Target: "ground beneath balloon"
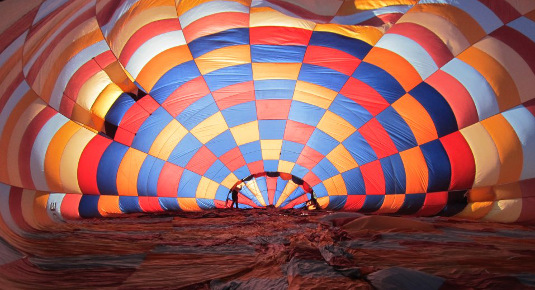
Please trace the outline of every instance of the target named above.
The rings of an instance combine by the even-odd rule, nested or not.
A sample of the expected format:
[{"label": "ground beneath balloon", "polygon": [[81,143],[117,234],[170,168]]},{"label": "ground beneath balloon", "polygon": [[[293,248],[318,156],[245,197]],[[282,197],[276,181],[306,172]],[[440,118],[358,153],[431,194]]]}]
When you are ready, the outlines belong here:
[{"label": "ground beneath balloon", "polygon": [[0,281],[5,288],[78,288],[160,289],[165,288],[180,289],[357,289],[386,288],[392,284],[401,289],[446,288],[509,288],[513,289],[535,287],[535,227],[531,225],[515,225],[466,221],[443,218],[365,216],[353,213],[266,209],[254,210],[226,210],[170,215],[145,215],[99,220],[86,220],[69,225],[71,230],[39,236],[39,240],[26,239],[23,245],[26,255],[14,249],[4,241],[0,241],[0,248],[4,262],[0,266]]}]

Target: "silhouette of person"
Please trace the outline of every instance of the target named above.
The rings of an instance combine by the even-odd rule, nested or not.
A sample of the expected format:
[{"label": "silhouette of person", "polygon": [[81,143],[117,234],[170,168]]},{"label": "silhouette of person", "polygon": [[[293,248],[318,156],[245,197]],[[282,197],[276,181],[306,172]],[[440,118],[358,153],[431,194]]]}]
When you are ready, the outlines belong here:
[{"label": "silhouette of person", "polygon": [[231,192],[232,194],[232,202],[231,207],[232,209],[235,204],[236,208],[238,208],[238,194],[241,189],[241,185],[239,185],[234,188],[233,188]]}]

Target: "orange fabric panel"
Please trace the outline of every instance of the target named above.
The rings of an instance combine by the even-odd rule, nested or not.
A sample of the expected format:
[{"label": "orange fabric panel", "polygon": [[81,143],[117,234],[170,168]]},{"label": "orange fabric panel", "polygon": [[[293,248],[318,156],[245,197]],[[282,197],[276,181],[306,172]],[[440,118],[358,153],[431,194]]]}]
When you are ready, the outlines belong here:
[{"label": "orange fabric panel", "polygon": [[109,195],[100,195],[98,203],[98,208],[99,212],[103,217],[117,215],[117,214],[121,214],[122,212],[119,206],[119,196]]},{"label": "orange fabric panel", "polygon": [[72,136],[80,129],[79,125],[71,121],[69,121],[59,130],[56,133],[50,142],[50,143],[45,156],[45,168],[48,186],[51,191],[56,191],[61,192],[63,188],[61,181],[60,172],[61,157],[62,157],[64,149]]},{"label": "orange fabric panel", "polygon": [[403,194],[388,194],[384,196],[384,200],[383,203],[380,208],[376,211],[373,213],[384,214],[391,213],[395,213],[400,209],[403,204],[405,199],[405,195]]},{"label": "orange fabric panel", "polygon": [[427,111],[415,98],[408,94],[406,94],[391,105],[405,121],[410,128],[415,137],[418,144],[423,144],[438,138],[437,131],[433,121]]},{"label": "orange fabric panel", "polygon": [[518,181],[514,183],[494,186],[493,188],[495,196],[495,200],[512,199],[522,198],[522,190],[521,186]]},{"label": "orange fabric panel", "polygon": [[37,223],[39,229],[53,230],[53,229],[58,227],[58,224],[50,219],[50,217],[47,212],[47,206],[49,194],[50,193],[39,191],[35,193],[34,200],[33,209],[35,220]]},{"label": "orange fabric panel", "polygon": [[480,219],[484,217],[492,210],[494,202],[492,201],[484,201],[482,202],[477,202],[469,203],[460,213],[455,216],[461,218],[476,219]]},{"label": "orange fabric panel", "polygon": [[428,168],[424,157],[419,147],[415,147],[408,150],[401,152],[400,153],[405,169],[406,173],[406,193],[419,193],[426,192],[428,185]]},{"label": "orange fabric panel", "polygon": [[195,21],[183,29],[185,39],[189,42],[201,37],[208,35],[217,33],[231,29],[236,28],[247,27],[249,23],[249,14],[245,13],[237,12],[222,12],[215,15],[206,16],[199,19]]},{"label": "orange fabric panel", "polygon": [[122,160],[117,173],[117,180],[116,182],[118,194],[121,196],[138,196],[137,185],[138,175],[142,165],[147,155],[147,154],[132,148],[129,148]]},{"label": "orange fabric panel", "polygon": [[178,198],[178,203],[181,209],[185,211],[201,211],[197,203],[197,199],[195,198]]},{"label": "orange fabric panel", "polygon": [[492,188],[493,187],[483,187],[479,188],[475,188],[470,190],[467,195],[468,201],[469,202],[471,203],[476,202],[493,201],[497,198],[496,197]]},{"label": "orange fabric panel", "polygon": [[383,69],[393,76],[403,87],[407,92],[420,83],[422,80],[419,74],[409,62],[399,55],[388,50],[378,47],[374,47],[364,59],[363,61],[373,64]]}]

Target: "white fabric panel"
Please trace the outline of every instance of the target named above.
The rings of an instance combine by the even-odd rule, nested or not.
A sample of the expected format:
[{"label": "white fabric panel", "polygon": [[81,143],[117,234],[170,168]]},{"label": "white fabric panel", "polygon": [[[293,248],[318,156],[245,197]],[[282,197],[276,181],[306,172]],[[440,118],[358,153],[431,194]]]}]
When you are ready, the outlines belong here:
[{"label": "white fabric panel", "polygon": [[158,35],[150,39],[146,42],[141,45],[133,54],[125,68],[132,76],[133,78],[137,78],[142,69],[149,61],[162,52],[168,49],[186,44],[186,43],[182,30],[173,31]]},{"label": "white fabric panel", "polygon": [[535,117],[522,105],[520,105],[501,114],[504,116],[514,129],[522,145],[523,153],[523,170],[520,179],[523,180],[533,178],[535,178],[535,150],[533,150],[535,147]]},{"label": "white fabric panel", "polygon": [[348,25],[352,25],[363,22],[376,16],[385,14],[394,13],[405,13],[413,6],[403,5],[395,5],[393,6],[388,6],[366,11],[361,12],[350,15],[342,16],[338,16],[334,17],[331,23],[334,23]]},{"label": "white fabric panel", "polygon": [[47,213],[50,218],[54,221],[59,222],[63,222],[64,220],[61,214],[61,206],[64,196],[65,198],[65,193],[50,193],[49,196],[47,203]]},{"label": "white fabric panel", "polygon": [[69,120],[61,114],[56,114],[44,125],[38,134],[32,148],[30,162],[31,175],[36,189],[42,191],[49,191],[44,170],[45,158],[48,147],[52,139],[60,128]]},{"label": "white fabric panel", "polygon": [[454,58],[440,69],[451,75],[459,81],[467,90],[471,96],[475,104],[480,121],[499,113],[499,108],[494,90],[482,75],[475,69],[473,67],[458,59]]},{"label": "white fabric panel", "polygon": [[530,39],[534,42],[535,42],[535,22],[525,17],[521,17],[509,23],[506,25],[520,32]]},{"label": "white fabric panel", "polygon": [[8,97],[8,100],[2,111],[0,113],[0,136],[1,136],[6,123],[14,108],[19,102],[21,99],[30,89],[29,85],[23,80],[20,84],[15,90],[12,95]]},{"label": "white fabric panel", "polygon": [[26,36],[28,32],[28,30],[27,30],[19,36],[15,41],[8,46],[5,50],[0,53],[0,67],[2,67],[7,60],[12,57],[14,53],[22,47],[26,39]]},{"label": "white fabric panel", "polygon": [[68,0],[48,0],[44,2],[40,6],[39,10],[34,19],[33,24],[34,25],[54,11],[66,3],[70,1]]},{"label": "white fabric panel", "polygon": [[81,51],[67,62],[67,63],[63,68],[60,74],[59,74],[50,98],[49,105],[58,111],[64,91],[69,81],[72,77],[78,70],[82,66],[93,58],[109,50],[109,48],[104,39],[86,48]]},{"label": "white fabric panel", "polygon": [[18,235],[23,236],[26,234],[22,229],[21,230],[13,219],[11,213],[10,205],[9,201],[11,186],[1,183],[0,184],[0,214],[4,222],[8,227],[10,229]]},{"label": "white fabric panel", "polygon": [[141,0],[126,0],[120,7],[116,9],[113,15],[107,23],[103,25],[101,25],[101,29],[104,36],[107,37],[108,35],[114,27],[117,21],[135,4]]},{"label": "white fabric panel", "polygon": [[471,17],[475,19],[484,30],[488,34],[503,25],[503,22],[497,17],[493,11],[483,4],[476,0],[421,0],[418,4],[426,4],[435,3],[446,4],[454,6],[468,13]]},{"label": "white fabric panel", "polygon": [[417,71],[423,80],[424,80],[439,69],[438,67],[432,58],[425,49],[420,46],[417,42],[407,37],[396,34],[385,34],[378,42],[375,46],[389,50],[401,56],[409,62]]},{"label": "white fabric panel", "polygon": [[212,2],[207,2],[194,7],[183,14],[179,17],[180,23],[183,29],[195,21],[204,17],[215,14],[225,12],[236,12],[249,13],[249,7],[243,5],[239,3],[230,1],[210,1]]},{"label": "white fabric panel", "polygon": [[54,29],[54,33],[52,35],[48,36],[45,42],[39,45],[39,49],[36,51],[25,65],[23,70],[26,76],[35,62],[45,49],[47,49],[51,42],[69,25],[75,21],[78,17],[92,7],[94,9],[94,2],[90,2],[78,10],[66,21],[59,27]]}]

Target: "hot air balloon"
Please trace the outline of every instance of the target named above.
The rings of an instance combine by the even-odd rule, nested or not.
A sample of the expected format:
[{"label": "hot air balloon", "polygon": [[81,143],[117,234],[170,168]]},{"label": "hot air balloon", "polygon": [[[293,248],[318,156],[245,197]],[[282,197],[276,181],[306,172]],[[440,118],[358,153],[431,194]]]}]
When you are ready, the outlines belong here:
[{"label": "hot air balloon", "polygon": [[229,207],[228,194],[235,184],[244,183],[240,195],[240,208],[303,208],[314,197],[322,209],[388,214],[429,216],[438,215],[506,222],[531,221],[535,214],[535,57],[535,2],[527,1],[386,0],[382,1],[227,0],[223,1],[113,0],[4,1],[2,10],[10,12],[3,21],[0,43],[0,229],[6,239],[27,232],[59,228],[64,220],[131,214],[220,209]]}]

